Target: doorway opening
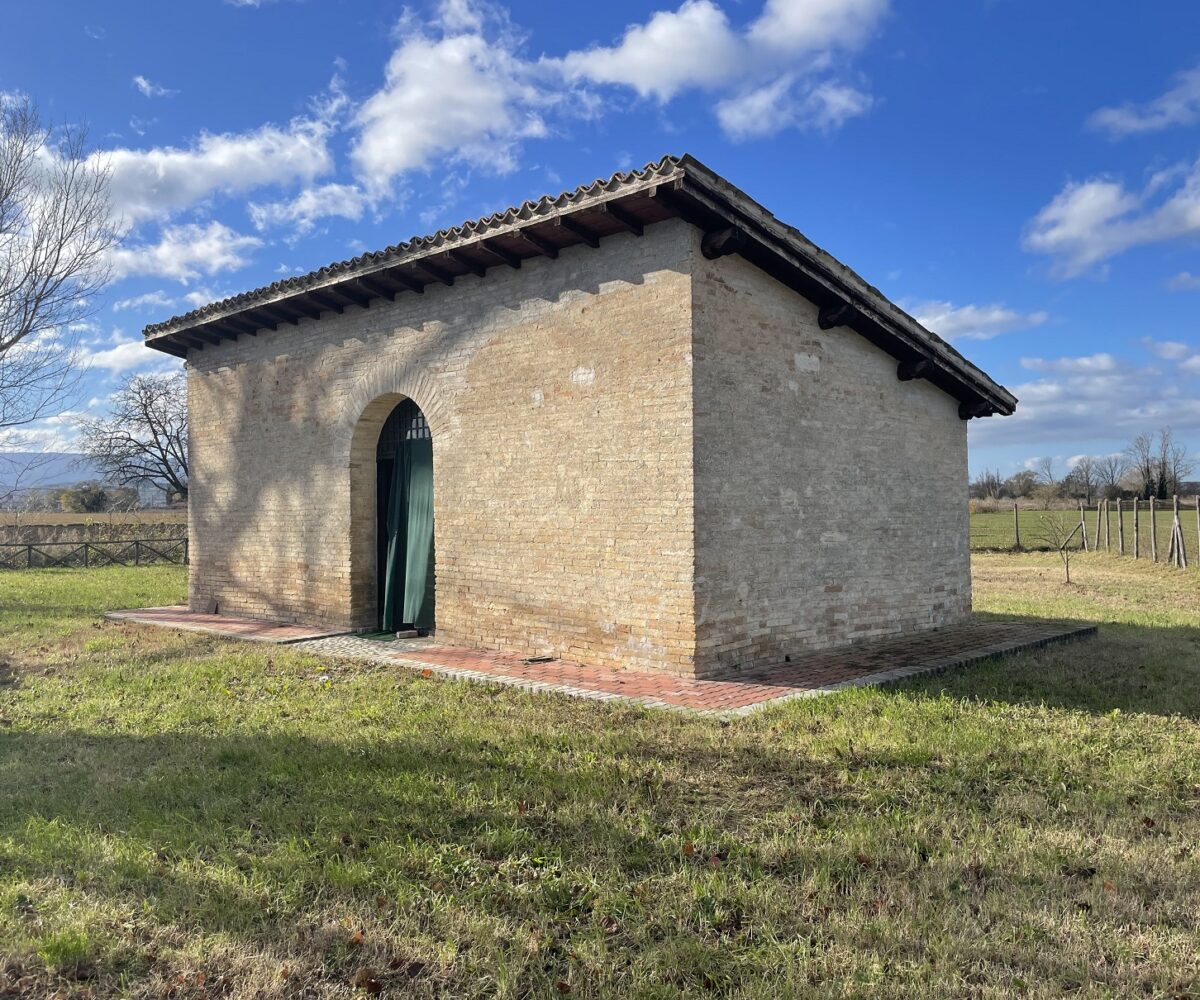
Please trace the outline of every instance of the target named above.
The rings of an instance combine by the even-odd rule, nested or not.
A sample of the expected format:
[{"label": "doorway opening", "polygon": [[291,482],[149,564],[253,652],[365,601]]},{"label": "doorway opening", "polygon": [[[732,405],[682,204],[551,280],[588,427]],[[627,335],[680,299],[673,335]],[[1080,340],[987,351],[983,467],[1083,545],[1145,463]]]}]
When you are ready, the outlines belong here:
[{"label": "doorway opening", "polygon": [[376,450],[377,516],[377,587],[378,627],[385,632],[416,630],[419,634],[432,632],[435,624],[435,580],[433,514],[433,459],[432,438],[425,415],[411,398],[396,405],[382,428]]}]

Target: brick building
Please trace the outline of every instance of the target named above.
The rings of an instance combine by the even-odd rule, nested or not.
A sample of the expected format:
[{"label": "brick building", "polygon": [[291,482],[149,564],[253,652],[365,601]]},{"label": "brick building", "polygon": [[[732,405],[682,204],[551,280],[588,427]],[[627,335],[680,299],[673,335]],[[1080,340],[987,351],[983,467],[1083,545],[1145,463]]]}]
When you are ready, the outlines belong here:
[{"label": "brick building", "polygon": [[450,643],[558,656],[586,663],[657,668],[704,676],[780,660],[792,653],[960,621],[970,610],[966,420],[1014,411],[1016,398],[852,272],[700,163],[685,155],[228,299],[145,329],[147,345],[187,359],[191,425],[190,606],[354,629],[417,624]]}]

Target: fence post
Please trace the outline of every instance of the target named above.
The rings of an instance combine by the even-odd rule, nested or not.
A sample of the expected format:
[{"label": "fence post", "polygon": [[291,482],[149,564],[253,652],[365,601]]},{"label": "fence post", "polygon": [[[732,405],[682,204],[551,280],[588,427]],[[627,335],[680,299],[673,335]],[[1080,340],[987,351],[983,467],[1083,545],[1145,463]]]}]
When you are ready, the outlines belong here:
[{"label": "fence post", "polygon": [[86,540],[83,545],[83,560],[84,568],[89,568],[89,544]]},{"label": "fence post", "polygon": [[1084,502],[1080,501],[1080,515],[1081,551],[1087,551],[1088,547],[1085,513],[1085,507]]},{"label": "fence post", "polygon": [[1019,508],[1018,503],[1014,501],[1013,509],[1014,519],[1014,550],[1021,550],[1021,544],[1019,526]]},{"label": "fence post", "polygon": [[1152,561],[1156,564],[1158,560],[1156,522],[1156,498],[1152,495],[1149,499],[1150,507],[1151,545]]},{"label": "fence post", "polygon": [[1139,498],[1135,497],[1133,500],[1134,541],[1134,557],[1136,561],[1139,557],[1140,553],[1139,512]]},{"label": "fence post", "polygon": [[1123,521],[1122,499],[1118,498],[1116,503],[1117,507],[1118,532],[1119,550],[1119,554],[1123,556],[1125,553],[1125,541]]},{"label": "fence post", "polygon": [[134,544],[135,550],[135,566],[140,566],[140,541],[135,540]]},{"label": "fence post", "polygon": [[1097,503],[1096,518],[1096,523],[1093,546],[1093,551],[1099,552],[1101,545],[1101,513],[1103,501],[1098,499]]},{"label": "fence post", "polygon": [[33,545],[31,544],[26,545],[27,551],[27,569],[33,569]]},{"label": "fence post", "polygon": [[1103,505],[1104,533],[1104,547],[1106,552],[1111,551],[1111,524],[1109,514],[1110,501],[1105,499]]},{"label": "fence post", "polygon": [[183,564],[186,565],[188,564],[188,539],[185,538],[183,542]]}]

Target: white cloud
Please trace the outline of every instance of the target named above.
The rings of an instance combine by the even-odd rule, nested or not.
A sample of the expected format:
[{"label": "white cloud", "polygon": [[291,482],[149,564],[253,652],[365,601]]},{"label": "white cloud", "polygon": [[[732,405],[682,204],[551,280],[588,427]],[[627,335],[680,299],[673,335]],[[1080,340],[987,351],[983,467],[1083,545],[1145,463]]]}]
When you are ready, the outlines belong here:
[{"label": "white cloud", "polygon": [[135,88],[147,98],[166,97],[176,96],[179,92],[177,90],[169,89],[151,81],[143,75],[138,75],[133,78],[132,83]]},{"label": "white cloud", "polygon": [[958,306],[948,301],[930,301],[908,306],[908,310],[923,326],[948,340],[964,339],[985,340],[1012,331],[1042,325],[1049,317],[1045,311],[1022,313],[999,304]]},{"label": "white cloud", "polygon": [[808,128],[829,131],[840,127],[851,118],[863,115],[870,109],[874,99],[852,87],[827,82],[797,87],[793,75],[785,74],[774,81],[747,93],[723,100],[717,104],[716,113],[723,131],[735,140],[768,136],[790,127]]},{"label": "white cloud", "polygon": [[1020,402],[1013,416],[971,421],[971,448],[1072,442],[1071,451],[1089,443],[1128,439],[1141,432],[1169,425],[1185,439],[1200,436],[1200,398],[1194,389],[1193,372],[1174,368],[1164,371],[1157,367],[1140,367],[1123,358],[1097,361],[1097,355],[1074,358],[1066,357],[1044,363],[1044,377],[1010,387]]},{"label": "white cloud", "polygon": [[249,203],[248,210],[253,224],[260,231],[272,226],[291,225],[301,234],[311,230],[316,220],[329,217],[339,217],[357,221],[361,218],[367,205],[367,199],[360,186],[335,183],[330,183],[303,190],[292,200],[263,203]]},{"label": "white cloud", "polygon": [[350,153],[357,172],[377,192],[385,189],[394,177],[409,170],[425,168],[439,154],[504,173],[515,168],[515,149],[521,140],[548,134],[539,109],[551,100],[529,80],[529,65],[514,55],[505,39],[489,39],[478,33],[456,34],[436,39],[418,31],[405,38],[388,61],[384,86],[364,102],[354,118],[359,130]]},{"label": "white cloud", "polygon": [[1195,354],[1182,361],[1179,366],[1180,370],[1190,374],[1200,374],[1200,354]]},{"label": "white cloud", "polygon": [[103,369],[113,374],[119,374],[135,369],[159,369],[178,366],[178,360],[170,356],[146,347],[141,337],[127,337],[117,331],[108,347],[86,346],[80,349],[81,358],[91,369]]},{"label": "white cloud", "polygon": [[1088,123],[1091,128],[1107,133],[1113,139],[1135,134],[1159,131],[1172,126],[1193,124],[1200,120],[1200,66],[1176,75],[1174,86],[1158,97],[1142,105],[1129,102],[1116,106],[1099,109],[1090,116]]},{"label": "white cloud", "polygon": [[570,80],[631,86],[641,97],[652,97],[664,103],[686,88],[733,91],[717,105],[718,122],[735,140],[767,135],[788,127],[832,129],[867,111],[873,100],[859,89],[828,77],[819,81],[815,76],[830,69],[835,51],[858,49],[872,35],[888,9],[887,0],[767,0],[759,17],[741,34],[731,26],[723,9],[711,0],[686,0],[676,11],[657,11],[645,23],[629,26],[617,44],[572,52],[558,60],[546,60],[561,69]]},{"label": "white cloud", "polygon": [[710,0],[685,0],[678,10],[655,12],[646,23],[629,26],[618,44],[569,53],[559,63],[568,78],[606,84],[622,84],[632,87],[643,97],[652,96],[665,103],[686,87],[714,88],[728,82],[747,64],[748,55],[744,41],[733,31],[723,10]]},{"label": "white cloud", "polygon": [[249,133],[226,135],[203,134],[188,148],[165,147],[140,150],[121,148],[92,154],[97,161],[108,165],[112,172],[111,193],[115,213],[129,223],[162,217],[189,207],[218,192],[235,195],[264,185],[299,181],[309,182],[332,169],[334,163],[327,144],[330,126],[322,121],[300,118],[283,129],[270,124]]},{"label": "white cloud", "polygon": [[1186,343],[1178,341],[1157,341],[1149,337],[1142,337],[1141,342],[1146,349],[1157,357],[1167,360],[1180,360],[1189,356],[1195,349]]},{"label": "white cloud", "polygon": [[246,253],[262,245],[258,238],[240,234],[221,223],[213,221],[206,225],[190,224],[164,227],[158,243],[119,247],[111,253],[111,263],[115,277],[146,275],[187,282],[202,276],[239,268],[249,262]]},{"label": "white cloud", "polygon": [[832,49],[854,49],[863,44],[873,32],[888,10],[887,0],[767,0],[762,14],[748,32],[748,41],[765,49],[775,48],[793,54],[800,52],[826,52]]},{"label": "white cloud", "polygon": [[1025,249],[1054,257],[1056,271],[1062,276],[1077,276],[1105,260],[1135,246],[1168,241],[1200,232],[1200,159],[1192,165],[1154,173],[1141,192],[1129,191],[1120,180],[1101,178],[1069,183],[1033,220],[1025,236]]},{"label": "white cloud", "polygon": [[1096,374],[1114,372],[1119,368],[1117,359],[1107,352],[1093,355],[1077,357],[1066,357],[1055,359],[1029,358],[1020,358],[1021,367],[1034,371],[1073,374]]},{"label": "white cloud", "polygon": [[128,310],[161,309],[169,309],[175,306],[175,300],[161,291],[154,291],[148,293],[115,301],[112,306],[114,313]]},{"label": "white cloud", "polygon": [[1187,271],[1183,271],[1170,278],[1166,283],[1166,287],[1172,291],[1185,291],[1200,290],[1200,275],[1194,275]]}]

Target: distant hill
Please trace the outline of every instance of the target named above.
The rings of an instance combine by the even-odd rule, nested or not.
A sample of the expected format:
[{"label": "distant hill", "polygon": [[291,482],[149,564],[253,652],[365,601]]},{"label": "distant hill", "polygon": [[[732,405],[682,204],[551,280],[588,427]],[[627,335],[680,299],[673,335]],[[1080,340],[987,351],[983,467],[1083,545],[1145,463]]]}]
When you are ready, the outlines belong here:
[{"label": "distant hill", "polygon": [[75,453],[46,453],[0,452],[0,496],[19,486],[23,489],[44,489],[75,484],[82,481],[102,479],[99,469],[82,455]]}]

